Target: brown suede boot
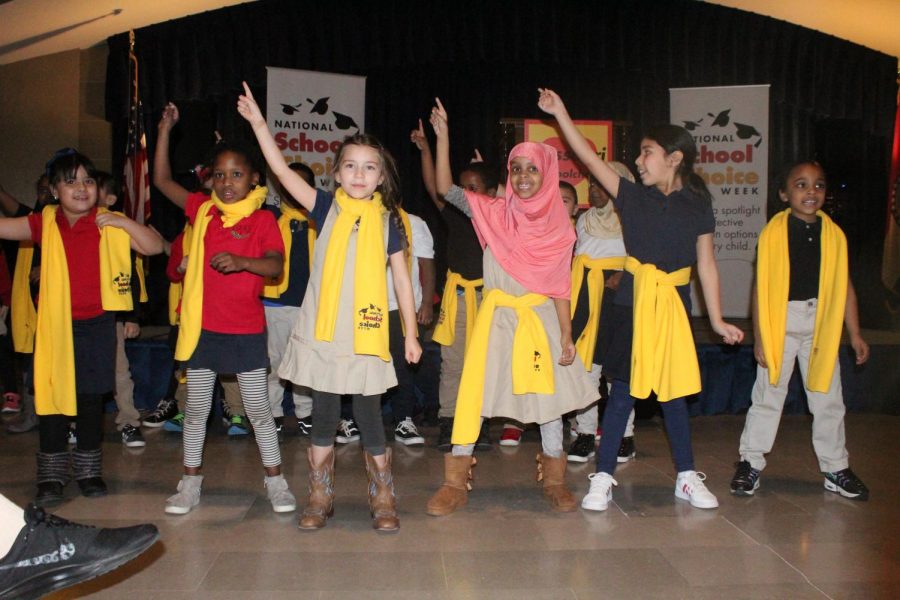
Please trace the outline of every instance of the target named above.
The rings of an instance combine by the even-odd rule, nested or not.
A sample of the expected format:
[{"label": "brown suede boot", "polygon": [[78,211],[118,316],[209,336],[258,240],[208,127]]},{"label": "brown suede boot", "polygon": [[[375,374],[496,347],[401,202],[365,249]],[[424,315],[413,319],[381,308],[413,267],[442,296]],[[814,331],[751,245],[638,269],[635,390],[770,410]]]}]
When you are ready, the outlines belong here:
[{"label": "brown suede boot", "polygon": [[364,455],[368,482],[368,500],[371,514],[373,518],[373,528],[379,531],[386,532],[398,531],[400,525],[396,510],[396,501],[391,469],[391,449],[387,448],[385,454],[385,465],[382,469],[378,467],[372,455],[364,451]]},{"label": "brown suede boot", "polygon": [[567,458],[565,453],[555,459],[540,452],[536,457],[537,465],[537,481],[543,482],[543,491],[554,510],[561,512],[570,512],[576,510],[578,504],[565,483],[565,477],[567,465]]},{"label": "brown suede boot", "polygon": [[454,456],[448,452],[445,456],[445,482],[426,504],[426,513],[433,516],[444,516],[453,513],[456,509],[466,505],[468,491],[471,490],[472,470],[476,463],[474,456]]},{"label": "brown suede boot", "polygon": [[333,485],[335,455],[333,448],[320,465],[314,465],[311,447],[308,451],[309,471],[309,497],[299,523],[299,528],[303,530],[314,530],[324,527],[328,518],[333,515],[334,490]]}]

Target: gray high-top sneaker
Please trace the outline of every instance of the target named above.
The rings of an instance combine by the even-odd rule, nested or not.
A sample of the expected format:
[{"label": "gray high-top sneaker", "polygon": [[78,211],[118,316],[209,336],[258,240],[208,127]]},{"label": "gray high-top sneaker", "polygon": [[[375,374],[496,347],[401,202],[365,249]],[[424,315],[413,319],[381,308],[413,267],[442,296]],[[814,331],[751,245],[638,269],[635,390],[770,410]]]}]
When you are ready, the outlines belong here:
[{"label": "gray high-top sneaker", "polygon": [[199,503],[203,475],[192,476],[184,474],[177,487],[177,493],[166,500],[165,512],[169,514],[186,514]]},{"label": "gray high-top sneaker", "polygon": [[291,512],[296,510],[296,500],[294,496],[290,491],[287,483],[283,475],[279,475],[272,477],[266,476],[264,482],[266,489],[268,498],[272,505],[273,510],[278,513],[285,512]]}]

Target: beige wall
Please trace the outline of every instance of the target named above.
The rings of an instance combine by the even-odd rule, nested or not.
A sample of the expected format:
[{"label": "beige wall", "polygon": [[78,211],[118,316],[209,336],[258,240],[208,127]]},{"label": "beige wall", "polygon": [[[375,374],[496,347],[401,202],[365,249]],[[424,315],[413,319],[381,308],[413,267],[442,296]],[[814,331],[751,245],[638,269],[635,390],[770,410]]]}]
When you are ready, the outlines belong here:
[{"label": "beige wall", "polygon": [[104,91],[107,48],[103,45],[86,50],[74,50],[0,66],[0,184],[17,198],[29,204],[33,202],[35,180],[54,151],[65,146],[78,148],[94,160],[99,168],[109,170],[111,160],[111,128],[104,120]]}]

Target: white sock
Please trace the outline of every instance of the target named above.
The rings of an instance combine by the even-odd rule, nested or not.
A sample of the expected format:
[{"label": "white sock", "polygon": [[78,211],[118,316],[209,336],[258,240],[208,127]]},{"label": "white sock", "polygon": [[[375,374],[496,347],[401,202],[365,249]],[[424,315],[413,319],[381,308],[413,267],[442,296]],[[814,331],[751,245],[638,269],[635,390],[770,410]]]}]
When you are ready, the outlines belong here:
[{"label": "white sock", "polygon": [[23,509],[13,503],[0,493],[0,557],[5,557],[8,553],[19,534],[21,530],[26,524]]}]

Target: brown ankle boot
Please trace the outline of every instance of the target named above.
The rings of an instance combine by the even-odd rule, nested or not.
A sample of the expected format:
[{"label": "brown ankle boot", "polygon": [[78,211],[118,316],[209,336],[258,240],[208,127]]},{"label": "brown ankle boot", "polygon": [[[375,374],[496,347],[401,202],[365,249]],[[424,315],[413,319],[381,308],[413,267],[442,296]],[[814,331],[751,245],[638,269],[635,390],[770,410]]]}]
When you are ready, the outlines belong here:
[{"label": "brown ankle boot", "polygon": [[567,464],[567,458],[565,453],[555,459],[540,452],[536,457],[537,465],[537,481],[543,482],[543,491],[554,511],[569,512],[576,510],[578,504],[565,483],[565,476]]},{"label": "brown ankle boot", "polygon": [[313,463],[311,447],[308,451],[309,473],[309,497],[299,522],[299,528],[305,530],[312,530],[324,527],[328,518],[333,515],[334,487],[333,489],[334,462],[335,458],[333,448],[319,466]]},{"label": "brown ankle boot", "polygon": [[433,516],[444,516],[450,514],[467,503],[467,493],[471,490],[472,468],[477,464],[473,455],[455,456],[448,452],[445,456],[445,480],[443,484],[427,503],[426,513]]},{"label": "brown ankle boot", "polygon": [[371,514],[373,518],[373,528],[379,531],[389,532],[398,530],[400,526],[396,510],[396,501],[391,469],[391,449],[387,448],[385,454],[385,465],[382,469],[378,467],[372,455],[364,451],[364,455],[368,482],[368,500]]}]

